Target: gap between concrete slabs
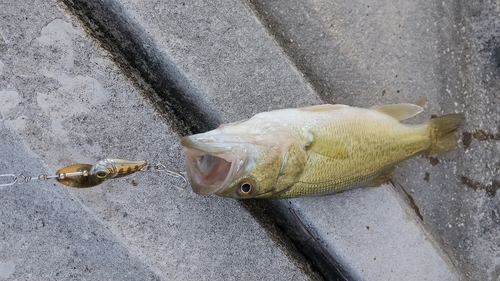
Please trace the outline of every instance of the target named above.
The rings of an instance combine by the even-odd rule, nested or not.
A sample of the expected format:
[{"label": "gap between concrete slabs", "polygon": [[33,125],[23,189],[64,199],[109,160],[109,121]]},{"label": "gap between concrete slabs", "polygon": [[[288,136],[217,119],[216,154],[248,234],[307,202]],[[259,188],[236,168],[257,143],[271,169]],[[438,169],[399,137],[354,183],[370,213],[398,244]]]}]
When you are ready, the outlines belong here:
[{"label": "gap between concrete slabs", "polygon": [[[69,189],[54,182],[35,182],[0,188],[0,250],[0,271],[1,278],[20,280],[35,278],[43,280],[66,279],[131,280],[242,279],[308,280],[320,278],[304,264],[298,264],[281,245],[274,242],[256,220],[237,201],[197,196],[192,191],[172,189],[171,182],[159,175],[144,176],[139,174],[84,190]],[[128,159],[160,160],[174,170],[182,167],[179,137],[136,90],[104,52],[79,28],[73,18],[61,13],[54,2],[36,0],[32,2],[0,3],[0,65],[6,65],[0,74],[0,95],[3,99],[0,105],[0,171],[20,172],[35,176],[41,173],[51,174],[62,166],[75,163],[94,163],[100,157],[122,157]]]},{"label": "gap between concrete slabs", "polygon": [[[8,249],[0,252],[0,275],[13,279],[31,279],[50,280],[59,279],[135,280],[238,279],[309,280],[318,275],[294,261],[279,245],[274,242],[256,220],[237,201],[198,196],[189,190],[178,190],[172,187],[168,176],[139,174],[85,190],[70,189],[53,182],[33,183],[0,188],[0,249]],[[28,175],[51,174],[61,167],[72,163],[94,163],[100,157],[122,157],[128,159],[160,160],[174,170],[182,167],[179,137],[137,91],[93,39],[88,37],[75,20],[57,9],[55,1],[36,0],[32,2],[0,3],[0,64],[5,66],[0,74],[0,140],[0,172],[23,172]]]},{"label": "gap between concrete slabs", "polygon": [[[77,15],[82,16],[84,22],[92,22],[95,26],[99,22],[106,22],[100,26],[98,31],[92,30],[93,34],[99,34],[98,38],[115,57],[119,64],[128,69],[133,66],[132,71],[138,71],[133,78],[137,79],[140,75],[141,84],[151,85],[149,89],[154,91],[153,95],[157,94],[159,99],[172,106],[178,103],[191,109],[191,104],[186,101],[195,102],[203,97],[198,97],[189,90],[194,88],[178,81],[182,79],[175,75],[180,71],[174,71],[174,75],[171,75],[172,66],[171,60],[154,47],[152,39],[145,37],[147,33],[131,23],[131,19],[126,18],[127,15],[120,4],[114,2],[94,3],[87,1],[81,5],[70,6]],[[280,208],[281,202],[271,203],[271,201],[248,201],[242,203],[261,223],[265,229],[275,231],[269,235],[283,242],[283,238],[276,237],[281,235],[271,223],[275,221],[281,222],[280,228],[288,228],[288,233],[295,245],[288,249],[294,257],[294,246],[300,249],[305,256],[313,261],[313,265],[319,268],[325,278],[334,280],[343,279],[347,274],[341,272],[340,266],[333,262],[324,262],[333,260],[328,254],[309,238],[305,240],[300,228],[289,229],[291,225],[296,225],[296,216],[290,215],[287,208]],[[196,110],[197,106],[193,106],[188,118],[179,117],[179,113],[175,113],[175,117],[180,119],[182,124],[190,123],[190,125],[180,125],[175,128],[182,129],[181,133],[193,132],[194,133],[208,130],[216,126],[212,124],[206,125],[210,120],[202,118],[208,113],[200,113]],[[166,88],[154,84],[157,79],[164,79],[170,86]],[[122,25],[127,22],[125,26],[110,30],[106,27],[114,26],[113,22]],[[113,44],[121,41],[115,38],[129,38],[119,46]],[[175,100],[181,95],[187,96],[182,103]],[[148,50],[134,50],[138,46],[148,46]],[[155,73],[154,76],[141,76],[142,72]],[[272,213],[269,217],[258,215],[263,212]],[[136,55],[124,58],[123,53]],[[127,64],[127,59],[134,59],[133,63]],[[92,15],[91,19],[83,15]],[[126,35],[122,34],[121,30],[125,30]],[[221,123],[220,119],[213,124]],[[101,11],[91,13],[85,11]],[[134,36],[137,31],[140,36]],[[181,112],[185,109],[180,109],[176,112]],[[120,30],[117,34],[107,32],[116,32]],[[144,44],[142,40],[147,40]]]},{"label": "gap between concrete slabs", "polygon": [[499,53],[500,26],[497,3],[458,0],[450,0],[431,2],[423,0],[394,2],[390,0],[349,2],[312,0],[291,2],[284,0],[269,1],[249,1],[265,26],[294,63],[304,74],[325,102],[365,106],[401,102],[413,102],[423,93],[429,98],[425,111],[410,122],[424,122],[433,116],[454,112],[464,114],[467,120],[462,128],[462,146],[454,152],[428,157],[418,157],[400,164],[393,179],[400,184],[405,196],[419,215],[418,219],[451,259],[454,266],[467,280],[496,280],[500,274],[500,248],[496,241],[500,234],[500,197],[495,193],[500,187],[500,151],[499,132],[500,128]]},{"label": "gap between concrete slabs", "polygon": [[[115,1],[104,4],[98,1],[70,2],[63,1],[86,23],[92,22],[98,28],[90,30],[101,41],[123,66],[132,67],[142,83],[155,90],[155,94],[168,105],[168,112],[180,120],[177,128],[182,128],[181,132],[201,132],[212,128],[227,118],[213,117],[218,112],[224,111],[216,101],[222,97],[214,95],[205,97],[199,93],[208,92],[203,87],[199,90],[189,82],[181,73],[188,73],[184,69],[178,70],[175,65],[183,66],[182,57],[175,57],[176,64],[166,57],[156,45],[157,38],[152,39],[129,17],[130,11],[124,10],[123,6]],[[324,232],[314,239],[312,233],[325,231],[330,228],[329,219],[313,216],[315,209],[308,209],[307,206],[318,206],[316,200],[323,206],[328,206],[337,199],[325,197],[333,201],[328,202],[318,199],[301,199],[288,201],[302,204],[292,204],[293,208],[289,207],[287,201],[273,202],[261,201],[244,203],[259,219],[258,209],[273,213],[274,221],[284,230],[293,225],[295,230],[286,232],[295,244],[318,268],[326,279],[334,274],[347,276],[351,273],[354,278],[367,279],[375,277],[383,278],[393,268],[384,268],[379,264],[358,264],[355,256],[363,253],[358,252],[338,254],[328,243],[320,244],[317,238],[332,241]],[[342,200],[352,200],[352,204],[346,204],[355,211],[358,199],[375,197],[369,190],[358,194],[348,192]],[[408,267],[422,266],[422,260],[443,261],[430,247],[430,253],[435,255],[433,260],[426,255],[429,248],[418,254],[416,259],[407,258],[414,261]],[[415,244],[414,238],[402,235],[414,242],[417,250],[424,242],[418,228],[410,227],[405,230],[408,230],[420,237]],[[446,264],[437,266],[445,280],[452,278],[453,274],[447,271]],[[333,261],[332,255],[345,262],[350,272],[339,270],[340,266]],[[395,207],[398,203],[393,197],[380,196],[381,201]],[[392,216],[404,218],[402,209],[393,208]],[[384,264],[390,264],[391,259],[400,260],[385,251],[387,258]],[[145,16],[139,8],[132,13],[143,20]],[[280,57],[280,51],[273,50],[278,59],[287,63],[286,58]],[[423,271],[414,270],[414,276],[422,277]],[[261,40],[267,40],[264,30],[260,30]],[[380,273],[380,276],[373,271],[361,269],[366,266]],[[401,235],[396,233],[403,229],[392,229],[392,235]],[[343,229],[349,229],[353,225],[345,224]],[[168,86],[158,86],[162,80]],[[299,77],[295,83],[304,83]],[[313,93],[309,92],[309,97],[314,97]],[[374,216],[377,212],[367,212]],[[440,263],[429,262],[436,266]],[[400,243],[409,243],[403,239]],[[342,222],[336,222],[337,227]],[[246,18],[250,15],[247,10]],[[160,33],[153,36],[162,36]],[[117,28],[107,29],[111,26]],[[309,204],[304,202],[312,200]],[[317,101],[315,97],[311,100]],[[149,26],[144,29],[149,30]],[[125,42],[135,42],[130,44]]]}]

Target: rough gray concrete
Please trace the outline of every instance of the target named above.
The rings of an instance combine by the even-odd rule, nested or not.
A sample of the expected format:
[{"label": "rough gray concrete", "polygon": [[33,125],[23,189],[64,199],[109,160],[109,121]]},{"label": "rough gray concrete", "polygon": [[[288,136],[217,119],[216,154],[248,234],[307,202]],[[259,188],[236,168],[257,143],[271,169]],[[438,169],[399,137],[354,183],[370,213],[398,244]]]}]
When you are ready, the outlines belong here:
[{"label": "rough gray concrete", "polygon": [[500,108],[499,82],[499,2],[479,1],[444,1],[440,2],[418,1],[339,2],[307,1],[292,5],[287,1],[249,1],[282,48],[298,68],[303,72],[324,101],[368,106],[373,102],[386,103],[415,101],[423,93],[429,100],[425,112],[415,119],[422,121],[434,114],[438,115],[450,112],[463,112],[467,119],[462,136],[463,148],[453,153],[416,159],[400,164],[393,182],[404,189],[426,230],[436,238],[442,248],[452,259],[454,266],[467,280],[498,280],[500,272],[500,252],[497,244],[499,224],[499,201],[496,191],[500,188],[499,155]]},{"label": "rough gray concrete", "polygon": [[[444,155],[416,158],[400,164],[392,184],[373,189],[361,189],[326,197],[288,200],[278,203],[290,208],[313,238],[348,271],[351,278],[362,280],[497,280],[500,272],[498,189],[499,185],[499,45],[498,3],[482,1],[406,2],[364,2],[282,1],[202,2],[120,0],[121,13],[144,31],[149,49],[159,51],[159,57],[167,58],[187,91],[197,98],[192,103],[222,122],[235,121],[265,110],[330,102],[360,106],[413,101],[425,93],[429,101],[425,112],[411,122],[422,122],[434,114],[463,111],[467,117],[461,150]],[[68,189],[53,182],[33,183],[0,189],[0,278],[10,280],[33,278],[52,279],[305,279],[318,277],[307,262],[279,234],[279,230],[265,228],[235,200],[201,196],[175,189],[167,176],[138,174],[128,178],[110,181],[98,187],[81,190]],[[39,0],[32,3],[0,2],[0,123],[1,127],[0,172],[48,173],[75,162],[91,163],[104,156],[162,161],[176,169],[182,169],[179,137],[172,125],[179,116],[164,117],[134,79],[122,65],[113,63],[113,50],[104,51],[85,31],[87,27],[60,3]]]},{"label": "rough gray concrete", "polygon": [[[310,279],[317,276],[293,258],[237,201],[196,196],[191,190],[176,190],[169,176],[159,173],[139,174],[90,189],[70,189],[52,181],[27,183],[0,189],[0,280],[63,280],[68,279],[91,280],[183,280],[189,279],[232,280],[279,279],[283,280]],[[35,176],[41,173],[52,174],[63,166],[75,163],[94,163],[99,157],[115,157],[161,161],[173,170],[183,168],[179,137],[125,77],[113,62],[68,14],[53,2],[35,1],[31,3],[2,3],[0,10],[1,66],[0,90],[2,102],[0,106],[1,122],[0,171]]]},{"label": "rough gray concrete", "polygon": [[[211,104],[215,111],[222,112],[223,119],[233,121],[248,117],[254,113],[273,105],[273,108],[291,107],[304,104],[304,97],[309,105],[317,103],[316,94],[297,71],[293,71],[294,63],[283,54],[259,23],[242,20],[235,22],[233,18],[252,19],[253,11],[243,5],[235,4],[229,5],[216,2],[198,5],[183,5],[175,2],[163,3],[154,2],[149,4],[135,1],[123,1],[129,9],[134,11],[134,19],[148,30],[154,30],[152,34],[157,42],[166,48],[184,73],[188,73],[196,85],[201,88],[207,103]],[[332,225],[352,231],[353,225],[359,224],[358,216],[354,215],[353,221],[336,221],[334,225],[330,217],[315,216],[315,210],[320,213],[330,213],[336,198],[320,201],[316,199],[298,199],[302,203],[296,208],[296,212],[318,236],[337,259],[344,263],[353,277],[357,279],[370,279],[377,278],[383,280],[392,274],[396,280],[405,277],[413,279],[422,278],[432,279],[438,276],[444,280],[452,280],[456,278],[438,253],[414,223],[407,223],[404,208],[401,208],[395,195],[377,196],[369,191],[360,195],[368,201],[379,197],[390,207],[388,213],[381,213],[376,204],[368,205],[366,213],[370,215],[373,223],[383,229],[379,233],[389,233],[393,237],[405,237],[393,240],[380,236],[372,236],[373,241],[381,241],[377,244],[365,243],[367,238],[361,235],[355,236],[350,240],[344,239],[338,245],[330,247],[336,238],[324,234],[332,232]],[[351,193],[347,196],[349,203],[343,204],[347,213],[356,213],[362,200],[359,193]],[[266,60],[255,62],[255,67],[268,74],[263,76],[250,75],[255,72],[243,62],[263,55]],[[369,106],[375,104],[376,100],[369,100],[366,95],[347,93],[351,101],[358,99],[358,105]],[[241,45],[242,38],[251,38],[248,44]],[[286,100],[281,100],[280,95],[281,90],[285,92]],[[394,248],[407,249],[395,255]],[[237,92],[244,92],[245,96],[234,98]],[[151,11],[157,11],[157,16],[150,16]],[[206,29],[210,36],[201,36]],[[236,32],[233,37],[227,36],[231,32]],[[230,61],[224,59],[230,53]],[[357,248],[357,252],[345,250]],[[332,52],[328,58],[338,53]],[[223,63],[217,63],[221,57]],[[378,255],[379,261],[373,260]],[[312,51],[317,50],[309,45]],[[299,18],[295,16],[290,21]],[[312,33],[304,32],[306,36]],[[214,69],[216,61],[218,68]],[[291,14],[284,12],[284,16]],[[385,194],[392,194],[386,190]],[[394,268],[397,263],[400,267]]]},{"label": "rough gray concrete", "polygon": [[[0,188],[0,219],[1,223],[0,234],[0,280],[87,280],[91,279],[136,280],[161,280],[160,276],[122,241],[96,214],[87,208],[80,198],[71,191],[55,182],[46,182],[28,185],[19,185],[14,188]],[[2,156],[1,171],[10,170],[41,173],[51,171],[40,156],[26,147],[25,138],[21,138],[2,123],[1,128],[2,146],[0,150]]]}]

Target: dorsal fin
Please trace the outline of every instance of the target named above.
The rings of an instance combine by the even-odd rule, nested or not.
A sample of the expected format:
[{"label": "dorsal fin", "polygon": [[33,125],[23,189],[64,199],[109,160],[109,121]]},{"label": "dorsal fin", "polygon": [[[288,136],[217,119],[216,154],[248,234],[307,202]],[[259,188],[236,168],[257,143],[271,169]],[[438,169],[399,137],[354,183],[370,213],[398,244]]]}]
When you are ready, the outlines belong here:
[{"label": "dorsal fin", "polygon": [[349,107],[350,106],[339,104],[324,104],[320,105],[316,105],[312,106],[302,107],[301,110],[305,111],[318,112],[325,111],[336,110]]},{"label": "dorsal fin", "polygon": [[423,111],[423,108],[417,105],[406,103],[402,103],[400,104],[396,104],[377,106],[372,107],[372,110],[373,109],[386,114],[394,118],[399,121],[407,119],[416,115]]}]

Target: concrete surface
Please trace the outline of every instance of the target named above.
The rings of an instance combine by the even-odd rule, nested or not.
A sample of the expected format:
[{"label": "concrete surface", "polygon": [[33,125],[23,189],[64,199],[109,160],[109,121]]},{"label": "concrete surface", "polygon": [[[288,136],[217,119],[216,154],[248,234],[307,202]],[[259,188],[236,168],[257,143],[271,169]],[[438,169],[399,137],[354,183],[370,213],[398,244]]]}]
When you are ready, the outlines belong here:
[{"label": "concrete surface", "polygon": [[463,112],[467,119],[462,136],[464,148],[450,154],[413,159],[399,165],[393,182],[405,189],[419,214],[418,218],[451,258],[455,268],[468,280],[498,280],[500,272],[498,240],[499,234],[499,200],[495,190],[499,190],[500,137],[499,45],[500,24],[498,18],[500,7],[498,1],[378,1],[374,2],[306,1],[293,6],[287,1],[249,1],[284,51],[310,82],[325,102],[369,106],[372,102],[385,103],[414,101],[424,93],[428,99],[426,109],[415,121],[424,121],[433,114],[438,115],[450,112]]},{"label": "concrete surface", "polygon": [[[134,1],[39,1],[27,2],[0,2],[0,116],[1,120],[0,173],[49,174],[71,163],[93,163],[100,157],[158,160],[176,169],[183,169],[178,135],[249,117],[261,111],[329,102],[360,106],[413,101],[425,93],[429,100],[426,112],[411,122],[422,122],[434,114],[463,111],[468,119],[462,135],[463,148],[449,154],[411,159],[399,166],[392,184],[377,188],[360,189],[333,196],[274,201],[263,204],[261,213],[249,203],[214,197],[203,197],[174,188],[171,179],[162,174],[139,174],[90,189],[69,189],[54,182],[32,183],[0,188],[0,278],[8,280],[39,279],[239,279],[458,280],[497,280],[500,274],[498,189],[500,185],[499,125],[499,4],[495,2],[464,1],[420,2],[371,1],[347,3],[315,1],[228,2]],[[273,218],[272,208],[295,217],[292,232]],[[315,245],[322,254],[310,254],[298,241]],[[98,12],[109,11],[116,20],[111,27]],[[329,275],[328,262],[340,268],[337,276]],[[123,37],[107,37],[107,27]],[[318,263],[318,257],[325,257],[326,266]]]},{"label": "concrete surface", "polygon": [[[91,189],[69,189],[52,180],[0,188],[0,280],[179,280],[194,279],[219,280],[264,279],[299,280],[315,278],[308,268],[296,263],[297,258],[280,246],[237,201],[200,197],[190,191],[175,189],[165,174],[140,174]],[[32,3],[3,4],[0,21],[3,51],[1,58],[3,69],[0,86],[2,92],[1,121],[0,171],[10,171],[35,176],[41,173],[52,174],[61,167],[73,163],[92,163],[105,156],[162,161],[172,169],[182,169],[180,138],[122,74],[109,58],[81,28],[53,2],[36,1]]]}]

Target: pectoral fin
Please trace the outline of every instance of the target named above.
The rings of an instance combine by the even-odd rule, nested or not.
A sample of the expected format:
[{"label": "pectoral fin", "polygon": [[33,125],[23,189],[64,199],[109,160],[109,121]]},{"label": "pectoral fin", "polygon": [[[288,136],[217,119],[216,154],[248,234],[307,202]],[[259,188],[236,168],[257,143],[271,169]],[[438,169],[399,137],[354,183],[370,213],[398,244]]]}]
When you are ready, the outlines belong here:
[{"label": "pectoral fin", "polygon": [[423,108],[417,105],[407,103],[404,103],[400,104],[393,104],[389,105],[377,106],[372,107],[372,110],[373,109],[386,114],[394,118],[399,121],[407,119],[416,115],[423,111]]},{"label": "pectoral fin", "polygon": [[390,168],[384,171],[376,178],[370,182],[367,186],[368,187],[374,187],[379,186],[384,183],[390,180],[392,177],[395,171],[395,168],[393,167]]},{"label": "pectoral fin", "polygon": [[344,159],[348,157],[348,152],[344,144],[337,140],[326,139],[318,136],[313,136],[313,140],[307,149],[312,151],[318,154],[331,158],[340,159]]}]

